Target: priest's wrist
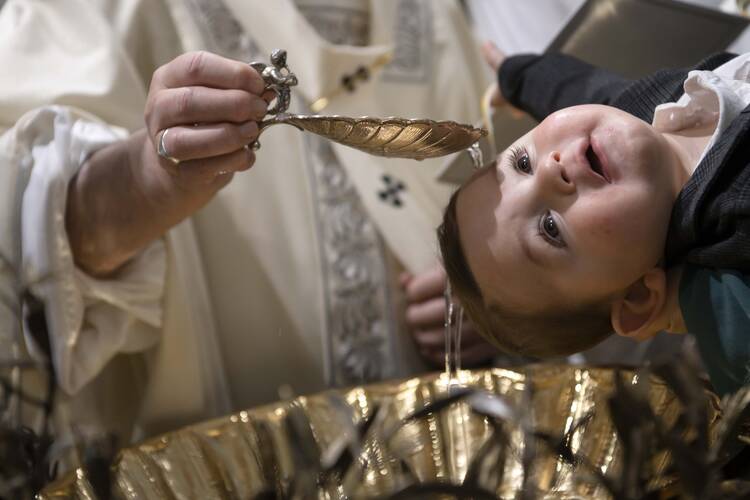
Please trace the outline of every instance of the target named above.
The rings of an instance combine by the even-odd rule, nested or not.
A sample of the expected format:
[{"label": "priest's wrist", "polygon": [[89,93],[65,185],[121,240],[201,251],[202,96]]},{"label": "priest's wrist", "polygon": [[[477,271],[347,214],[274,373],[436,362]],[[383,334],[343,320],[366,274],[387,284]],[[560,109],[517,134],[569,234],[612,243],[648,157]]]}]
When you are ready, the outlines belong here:
[{"label": "priest's wrist", "polygon": [[69,183],[65,215],[66,230],[74,260],[79,268],[93,276],[103,278],[111,277],[127,262],[150,243],[161,236],[169,229],[202,207],[228,179],[221,179],[200,189],[189,189],[176,183],[172,176],[162,168],[145,130],[133,133],[128,139],[110,145],[94,153]]}]

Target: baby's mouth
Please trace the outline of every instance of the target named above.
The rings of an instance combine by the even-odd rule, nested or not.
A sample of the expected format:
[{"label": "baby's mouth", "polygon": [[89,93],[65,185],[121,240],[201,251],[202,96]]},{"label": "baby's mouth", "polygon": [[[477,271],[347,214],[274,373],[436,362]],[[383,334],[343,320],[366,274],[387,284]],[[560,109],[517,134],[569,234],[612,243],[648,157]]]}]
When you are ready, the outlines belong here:
[{"label": "baby's mouth", "polygon": [[610,182],[603,168],[602,163],[597,155],[594,150],[591,144],[589,144],[586,150],[585,155],[591,169],[599,176],[607,182]]}]

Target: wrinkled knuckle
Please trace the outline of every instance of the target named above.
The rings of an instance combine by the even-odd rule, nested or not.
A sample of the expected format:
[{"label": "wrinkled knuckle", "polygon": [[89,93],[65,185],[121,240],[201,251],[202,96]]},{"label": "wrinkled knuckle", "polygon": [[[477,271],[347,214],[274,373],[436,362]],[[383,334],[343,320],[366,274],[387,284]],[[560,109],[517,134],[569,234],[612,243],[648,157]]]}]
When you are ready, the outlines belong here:
[{"label": "wrinkled knuckle", "polygon": [[187,63],[186,72],[187,76],[191,78],[195,78],[199,77],[202,73],[204,69],[205,64],[205,60],[207,55],[205,51],[195,51],[197,52],[192,52],[187,55],[188,58]]},{"label": "wrinkled knuckle", "polygon": [[194,90],[189,87],[182,88],[177,96],[176,103],[176,112],[178,116],[185,115],[189,113],[192,107],[194,98]]}]

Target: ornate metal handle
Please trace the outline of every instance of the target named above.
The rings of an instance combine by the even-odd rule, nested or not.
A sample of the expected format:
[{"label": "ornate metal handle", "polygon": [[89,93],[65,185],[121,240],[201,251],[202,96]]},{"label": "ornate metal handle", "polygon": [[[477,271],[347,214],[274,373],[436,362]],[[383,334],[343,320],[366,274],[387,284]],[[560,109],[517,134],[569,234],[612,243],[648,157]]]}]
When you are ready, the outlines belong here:
[{"label": "ornate metal handle", "polygon": [[284,49],[275,49],[270,56],[271,65],[261,62],[251,62],[250,64],[261,76],[266,84],[265,89],[274,91],[277,97],[275,105],[268,110],[268,114],[273,115],[277,115],[286,111],[290,103],[291,87],[297,85],[298,81],[296,75],[289,70],[286,62],[287,54]]}]

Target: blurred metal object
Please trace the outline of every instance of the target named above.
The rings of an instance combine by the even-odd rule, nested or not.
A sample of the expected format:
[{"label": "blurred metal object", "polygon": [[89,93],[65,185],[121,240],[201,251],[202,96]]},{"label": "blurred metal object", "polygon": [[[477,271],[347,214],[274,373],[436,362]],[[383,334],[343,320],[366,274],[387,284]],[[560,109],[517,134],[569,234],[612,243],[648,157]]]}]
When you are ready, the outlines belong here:
[{"label": "blurred metal object", "polygon": [[[381,118],[366,117],[354,118],[349,117],[316,115],[310,116],[284,113],[290,104],[290,87],[298,84],[296,76],[291,72],[286,64],[286,51],[277,48],[271,55],[271,66],[258,61],[249,64],[260,73],[266,84],[266,89],[276,92],[276,102],[267,112],[273,117],[259,123],[259,135],[270,126],[281,124],[293,125],[300,130],[310,132],[330,140],[377,156],[405,158],[419,160],[438,157],[466,149],[487,134],[486,130],[450,121],[436,121],[427,119]],[[255,151],[261,147],[257,140],[252,146]]]},{"label": "blurred metal object", "polygon": [[[204,499],[259,498],[261,494],[285,493],[292,479],[299,474],[301,448],[311,448],[311,438],[319,450],[328,450],[348,427],[341,424],[342,413],[349,413],[356,424],[369,421],[379,407],[378,418],[383,429],[397,428],[403,418],[448,394],[446,379],[435,374],[408,380],[328,392],[273,404],[189,427],[150,440],[121,452],[113,470],[114,497],[127,499],[198,498]],[[534,428],[556,435],[569,434],[570,450],[585,457],[604,474],[616,474],[622,466],[622,449],[607,408],[607,400],[614,390],[617,371],[610,369],[535,364],[516,371],[497,369],[458,372],[461,385],[486,390],[523,409],[525,419],[533,421]],[[331,483],[318,482],[316,499],[346,499],[345,488],[349,488],[349,498],[379,497],[411,481],[463,481],[473,460],[493,432],[487,419],[469,411],[465,403],[458,403],[418,420],[410,420],[393,434],[369,432],[350,468],[358,471]],[[609,498],[600,485],[581,481],[581,473],[549,453],[535,460],[527,481],[549,498]],[[500,498],[514,498],[524,482],[520,430],[507,423],[511,449],[503,458],[502,481],[491,486]],[[653,377],[644,385],[650,405],[668,427],[674,425],[682,405],[661,379]],[[41,500],[95,498],[88,476],[80,469],[44,489],[39,496]],[[668,455],[660,452],[648,466],[650,479],[667,484]],[[719,417],[718,398],[708,393],[708,426],[714,431]],[[288,430],[289,416],[302,428],[305,444]],[[624,370],[621,374],[624,384],[636,384],[639,375]]]},{"label": "blurred metal object", "polygon": [[707,56],[724,50],[748,27],[748,19],[694,3],[674,0],[587,0],[557,35],[547,48],[545,52],[560,52],[577,57],[591,64],[631,78],[640,78],[664,68],[691,67]]}]

